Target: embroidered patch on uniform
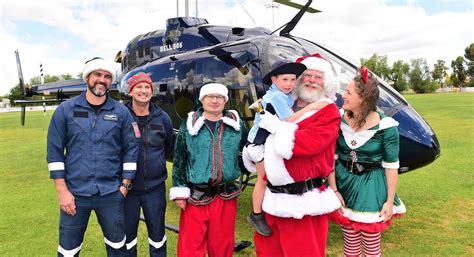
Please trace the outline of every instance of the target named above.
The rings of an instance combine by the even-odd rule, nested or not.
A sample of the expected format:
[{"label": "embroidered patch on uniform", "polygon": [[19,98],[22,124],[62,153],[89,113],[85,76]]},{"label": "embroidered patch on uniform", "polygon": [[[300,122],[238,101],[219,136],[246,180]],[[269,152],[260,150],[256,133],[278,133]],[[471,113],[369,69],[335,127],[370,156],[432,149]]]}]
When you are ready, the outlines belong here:
[{"label": "embroidered patch on uniform", "polygon": [[103,120],[104,118],[104,120],[113,121],[118,121],[118,115],[116,114],[104,114]]},{"label": "embroidered patch on uniform", "polygon": [[74,112],[73,116],[75,117],[88,118],[88,112],[74,111]]},{"label": "embroidered patch on uniform", "polygon": [[163,129],[162,130],[162,125],[158,124],[150,124],[151,129],[154,130],[158,130],[162,131]]},{"label": "embroidered patch on uniform", "polygon": [[139,129],[138,123],[136,122],[132,122],[131,125],[132,123],[133,130],[136,138],[141,138],[141,133]]}]

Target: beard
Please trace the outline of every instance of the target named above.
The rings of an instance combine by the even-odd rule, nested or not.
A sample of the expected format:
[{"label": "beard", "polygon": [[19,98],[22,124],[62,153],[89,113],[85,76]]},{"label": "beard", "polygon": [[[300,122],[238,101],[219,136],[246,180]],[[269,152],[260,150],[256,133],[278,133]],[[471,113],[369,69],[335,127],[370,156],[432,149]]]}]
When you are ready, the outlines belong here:
[{"label": "beard", "polygon": [[[297,97],[307,103],[312,103],[316,102],[325,96],[325,92],[323,87],[315,83],[306,82],[302,82],[297,88],[296,91]],[[307,87],[312,87],[315,89],[310,89]]]},{"label": "beard", "polygon": [[[94,95],[98,97],[101,97],[106,95],[109,89],[105,83],[96,82],[98,83],[94,83],[94,85],[88,85],[88,88],[90,92]],[[105,87],[105,91],[104,89]]]}]

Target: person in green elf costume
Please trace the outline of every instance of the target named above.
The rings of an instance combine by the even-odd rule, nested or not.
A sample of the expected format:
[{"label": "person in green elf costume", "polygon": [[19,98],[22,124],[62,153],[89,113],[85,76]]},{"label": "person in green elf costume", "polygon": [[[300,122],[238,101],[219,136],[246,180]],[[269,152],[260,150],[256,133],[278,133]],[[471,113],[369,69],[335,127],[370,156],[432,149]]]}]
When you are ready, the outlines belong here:
[{"label": "person in green elf costume", "polygon": [[176,141],[172,177],[172,187],[170,191],[170,198],[181,208],[178,242],[178,256],[205,256],[206,252],[211,256],[232,256],[234,248],[234,232],[237,204],[237,197],[241,192],[239,187],[234,184],[235,179],[239,177],[241,173],[239,163],[239,151],[246,144],[247,132],[236,110],[226,110],[225,105],[228,100],[228,91],[225,85],[217,83],[208,83],[201,87],[199,96],[202,106],[197,111],[189,113],[187,119],[181,124]]},{"label": "person in green elf costume", "polygon": [[342,204],[340,211],[335,213],[332,219],[341,225],[344,238],[344,256],[360,256],[362,247],[366,256],[381,256],[381,232],[385,230],[390,226],[392,218],[399,216],[406,212],[405,206],[395,193],[398,179],[399,156],[399,143],[398,122],[386,115],[376,107],[379,95],[378,82],[363,65],[359,73],[348,85],[346,91],[342,97],[344,101],[341,111],[342,119],[336,149],[336,181],[330,185],[336,193]]}]

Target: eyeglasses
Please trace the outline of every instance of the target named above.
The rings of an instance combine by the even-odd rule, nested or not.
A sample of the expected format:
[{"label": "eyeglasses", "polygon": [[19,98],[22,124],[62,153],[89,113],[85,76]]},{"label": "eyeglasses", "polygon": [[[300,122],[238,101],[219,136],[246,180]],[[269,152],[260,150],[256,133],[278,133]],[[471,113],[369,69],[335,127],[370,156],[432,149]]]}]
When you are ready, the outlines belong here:
[{"label": "eyeglasses", "polygon": [[214,100],[215,99],[219,101],[224,101],[225,99],[225,97],[221,95],[206,95],[206,99],[207,98],[211,100]]}]

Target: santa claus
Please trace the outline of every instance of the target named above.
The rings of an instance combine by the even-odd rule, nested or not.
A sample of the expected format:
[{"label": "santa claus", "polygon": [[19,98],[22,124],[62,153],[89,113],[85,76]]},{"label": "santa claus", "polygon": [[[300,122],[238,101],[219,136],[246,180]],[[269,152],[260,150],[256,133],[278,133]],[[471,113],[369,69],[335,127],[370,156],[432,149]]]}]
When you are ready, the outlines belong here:
[{"label": "santa claus", "polygon": [[[332,188],[336,188],[333,168],[334,164],[335,145],[338,134],[340,122],[340,114],[334,101],[336,92],[339,86],[330,63],[319,55],[318,54],[300,58],[296,61],[305,64],[308,69],[301,75],[297,88],[298,99],[295,106],[295,111],[300,109],[311,103],[322,102],[327,103],[324,107],[316,111],[306,112],[301,119],[294,123],[280,121],[277,117],[267,113],[261,116],[260,127],[267,130],[272,134],[266,139],[264,156],[266,175],[269,182],[264,196],[263,209],[266,214],[265,219],[273,232],[271,236],[266,237],[255,232],[254,239],[258,256],[325,256],[325,252],[328,229],[328,214],[341,207],[340,201]],[[244,152],[244,162],[248,170],[254,170],[252,162],[252,155],[259,153]]]}]

